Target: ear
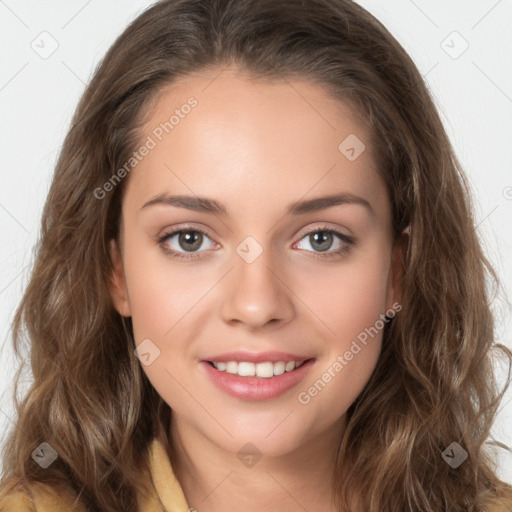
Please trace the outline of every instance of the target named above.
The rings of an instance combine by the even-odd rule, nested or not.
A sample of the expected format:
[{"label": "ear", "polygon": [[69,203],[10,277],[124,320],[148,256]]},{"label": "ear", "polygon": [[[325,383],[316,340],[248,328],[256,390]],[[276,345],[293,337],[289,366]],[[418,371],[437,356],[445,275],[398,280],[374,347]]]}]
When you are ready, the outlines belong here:
[{"label": "ear", "polygon": [[113,271],[108,282],[111,297],[115,308],[119,313],[121,315],[127,317],[131,316],[131,311],[122,260],[121,253],[117,241],[111,238],[109,246],[110,254],[113,265]]},{"label": "ear", "polygon": [[388,285],[387,304],[388,309],[392,309],[394,303],[402,304],[403,288],[403,278],[405,273],[406,263],[406,256],[410,238],[410,226],[407,226],[402,232],[400,237],[395,241],[392,253],[392,258]]}]

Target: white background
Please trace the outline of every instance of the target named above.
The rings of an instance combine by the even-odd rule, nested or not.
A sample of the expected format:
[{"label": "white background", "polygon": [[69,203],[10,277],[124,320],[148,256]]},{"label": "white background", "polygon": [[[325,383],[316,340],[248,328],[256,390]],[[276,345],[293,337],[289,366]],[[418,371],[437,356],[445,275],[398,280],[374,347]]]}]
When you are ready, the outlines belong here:
[{"label": "white background", "polygon": [[[12,381],[16,364],[12,349],[10,322],[27,280],[39,229],[41,213],[58,153],[77,102],[97,63],[117,36],[135,16],[153,2],[138,0],[109,1],[87,0],[48,1],[0,0],[0,304],[0,444],[13,422]],[[426,79],[456,151],[470,179],[475,196],[477,228],[491,260],[499,274],[508,297],[512,297],[512,59],[512,0],[391,0],[357,0],[383,23],[407,50]],[[512,389],[505,397],[494,431],[495,438],[512,447]],[[512,348],[512,316],[502,295],[495,303],[499,340]],[[500,477],[512,484],[512,455],[501,449],[498,457]],[[30,45],[44,46],[47,52],[54,43],[59,47],[44,60]],[[468,43],[467,51],[458,56]],[[51,35],[40,35],[44,31]]]}]

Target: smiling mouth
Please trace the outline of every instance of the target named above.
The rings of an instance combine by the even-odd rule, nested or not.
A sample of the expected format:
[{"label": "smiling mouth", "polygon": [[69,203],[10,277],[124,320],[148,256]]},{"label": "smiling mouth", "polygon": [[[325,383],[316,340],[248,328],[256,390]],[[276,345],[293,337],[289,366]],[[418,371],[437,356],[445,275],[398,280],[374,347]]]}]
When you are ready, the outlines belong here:
[{"label": "smiling mouth", "polygon": [[305,359],[307,360],[293,361],[282,361],[272,362],[270,361],[257,363],[240,361],[240,362],[235,361],[217,362],[207,361],[207,363],[218,371],[242,377],[258,377],[263,379],[267,379],[287,373],[290,373],[299,368],[306,362],[312,359]]}]

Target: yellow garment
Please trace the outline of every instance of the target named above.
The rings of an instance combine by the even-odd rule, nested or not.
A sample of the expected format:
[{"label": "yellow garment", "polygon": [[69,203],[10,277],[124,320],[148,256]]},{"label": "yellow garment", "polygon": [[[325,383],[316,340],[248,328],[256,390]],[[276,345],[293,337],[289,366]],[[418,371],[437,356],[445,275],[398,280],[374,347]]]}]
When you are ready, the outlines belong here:
[{"label": "yellow garment", "polygon": [[[150,463],[151,475],[155,492],[149,499],[143,502],[141,508],[141,512],[188,512],[195,509],[188,507],[182,489],[173,472],[165,448],[156,437],[150,444]],[[56,491],[50,487],[36,482],[31,484],[28,493],[18,489],[4,496],[0,496],[0,512],[85,512],[84,506],[74,505],[75,494],[64,494]]]}]

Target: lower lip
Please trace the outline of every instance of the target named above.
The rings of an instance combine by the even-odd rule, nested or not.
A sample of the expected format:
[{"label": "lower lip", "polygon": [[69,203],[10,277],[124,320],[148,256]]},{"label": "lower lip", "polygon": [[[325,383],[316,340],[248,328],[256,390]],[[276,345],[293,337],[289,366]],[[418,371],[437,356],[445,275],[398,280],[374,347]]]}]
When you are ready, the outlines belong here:
[{"label": "lower lip", "polygon": [[310,359],[302,364],[299,368],[281,375],[269,378],[247,377],[243,377],[236,374],[231,374],[224,371],[219,371],[206,361],[201,361],[200,365],[206,372],[208,376],[217,387],[229,395],[243,400],[256,401],[266,400],[278,397],[298,384],[305,376],[314,363],[315,359]]}]

